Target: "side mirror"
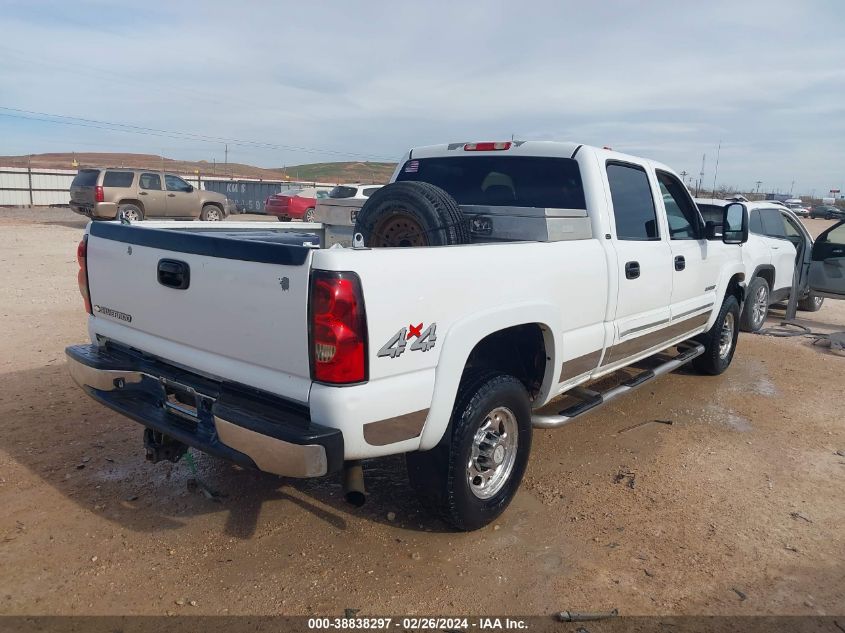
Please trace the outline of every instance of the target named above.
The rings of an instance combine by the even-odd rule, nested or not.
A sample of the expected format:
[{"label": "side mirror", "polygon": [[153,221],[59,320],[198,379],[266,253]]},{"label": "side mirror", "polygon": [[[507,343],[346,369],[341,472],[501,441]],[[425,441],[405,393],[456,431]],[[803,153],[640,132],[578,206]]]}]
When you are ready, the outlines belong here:
[{"label": "side mirror", "polygon": [[194,191],[194,187],[192,185],[188,185],[186,192],[191,193]]},{"label": "side mirror", "polygon": [[724,207],[723,216],[723,222],[722,241],[726,244],[742,244],[747,242],[749,233],[748,222],[748,215],[743,204],[739,203],[733,203]]}]

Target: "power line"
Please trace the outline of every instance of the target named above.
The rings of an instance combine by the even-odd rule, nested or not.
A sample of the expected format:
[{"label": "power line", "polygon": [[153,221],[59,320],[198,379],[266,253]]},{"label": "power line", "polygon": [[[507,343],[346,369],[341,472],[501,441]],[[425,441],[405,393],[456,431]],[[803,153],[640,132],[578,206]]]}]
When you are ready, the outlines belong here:
[{"label": "power line", "polygon": [[381,156],[299,146],[294,146],[232,138],[211,136],[187,132],[181,132],[114,122],[26,110],[4,106],[0,106],[0,116],[58,124],[153,136],[220,144],[229,144],[244,147],[289,151],[296,151],[317,154],[327,154],[336,156],[383,160],[392,162],[396,159]]}]

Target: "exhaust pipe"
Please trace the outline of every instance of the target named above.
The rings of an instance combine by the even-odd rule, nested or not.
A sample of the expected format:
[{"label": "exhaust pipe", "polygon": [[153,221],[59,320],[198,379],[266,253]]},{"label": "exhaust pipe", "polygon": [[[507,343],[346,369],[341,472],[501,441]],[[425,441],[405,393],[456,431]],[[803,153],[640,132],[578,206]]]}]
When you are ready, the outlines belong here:
[{"label": "exhaust pipe", "polygon": [[347,502],[356,507],[363,506],[366,500],[366,493],[364,483],[363,469],[360,460],[353,460],[344,462],[343,479],[343,485],[344,495]]}]

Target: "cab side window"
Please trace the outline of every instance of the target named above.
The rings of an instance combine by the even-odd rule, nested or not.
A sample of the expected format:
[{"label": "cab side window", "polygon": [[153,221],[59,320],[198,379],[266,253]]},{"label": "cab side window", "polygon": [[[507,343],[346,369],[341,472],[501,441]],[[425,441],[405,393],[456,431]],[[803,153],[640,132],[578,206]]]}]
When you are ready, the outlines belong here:
[{"label": "cab side window", "polygon": [[658,240],[659,236],[653,197],[646,171],[641,167],[628,164],[608,162],[606,169],[615,219],[617,238],[621,240]]},{"label": "cab side window", "polygon": [[184,180],[176,176],[166,173],[165,178],[166,190],[174,192],[184,192],[188,193],[192,191],[192,187]]},{"label": "cab side window", "polygon": [[670,239],[677,240],[686,240],[699,239],[701,235],[701,221],[698,211],[690,198],[685,186],[668,172],[657,171],[657,176],[669,226]]},{"label": "cab side window", "polygon": [[749,212],[749,232],[759,235],[765,235],[764,231],[761,217],[759,209],[754,209]]},{"label": "cab side window", "polygon": [[161,190],[161,179],[158,174],[144,173],[139,177],[139,186],[141,189],[152,190]]}]

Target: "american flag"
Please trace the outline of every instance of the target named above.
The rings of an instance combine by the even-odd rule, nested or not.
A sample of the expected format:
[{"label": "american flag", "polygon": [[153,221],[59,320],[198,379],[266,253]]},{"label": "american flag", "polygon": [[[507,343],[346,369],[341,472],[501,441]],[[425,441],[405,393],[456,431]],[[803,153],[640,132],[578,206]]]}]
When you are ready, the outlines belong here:
[{"label": "american flag", "polygon": [[407,161],[404,170],[405,173],[417,173],[419,170],[419,161],[417,160]]}]

